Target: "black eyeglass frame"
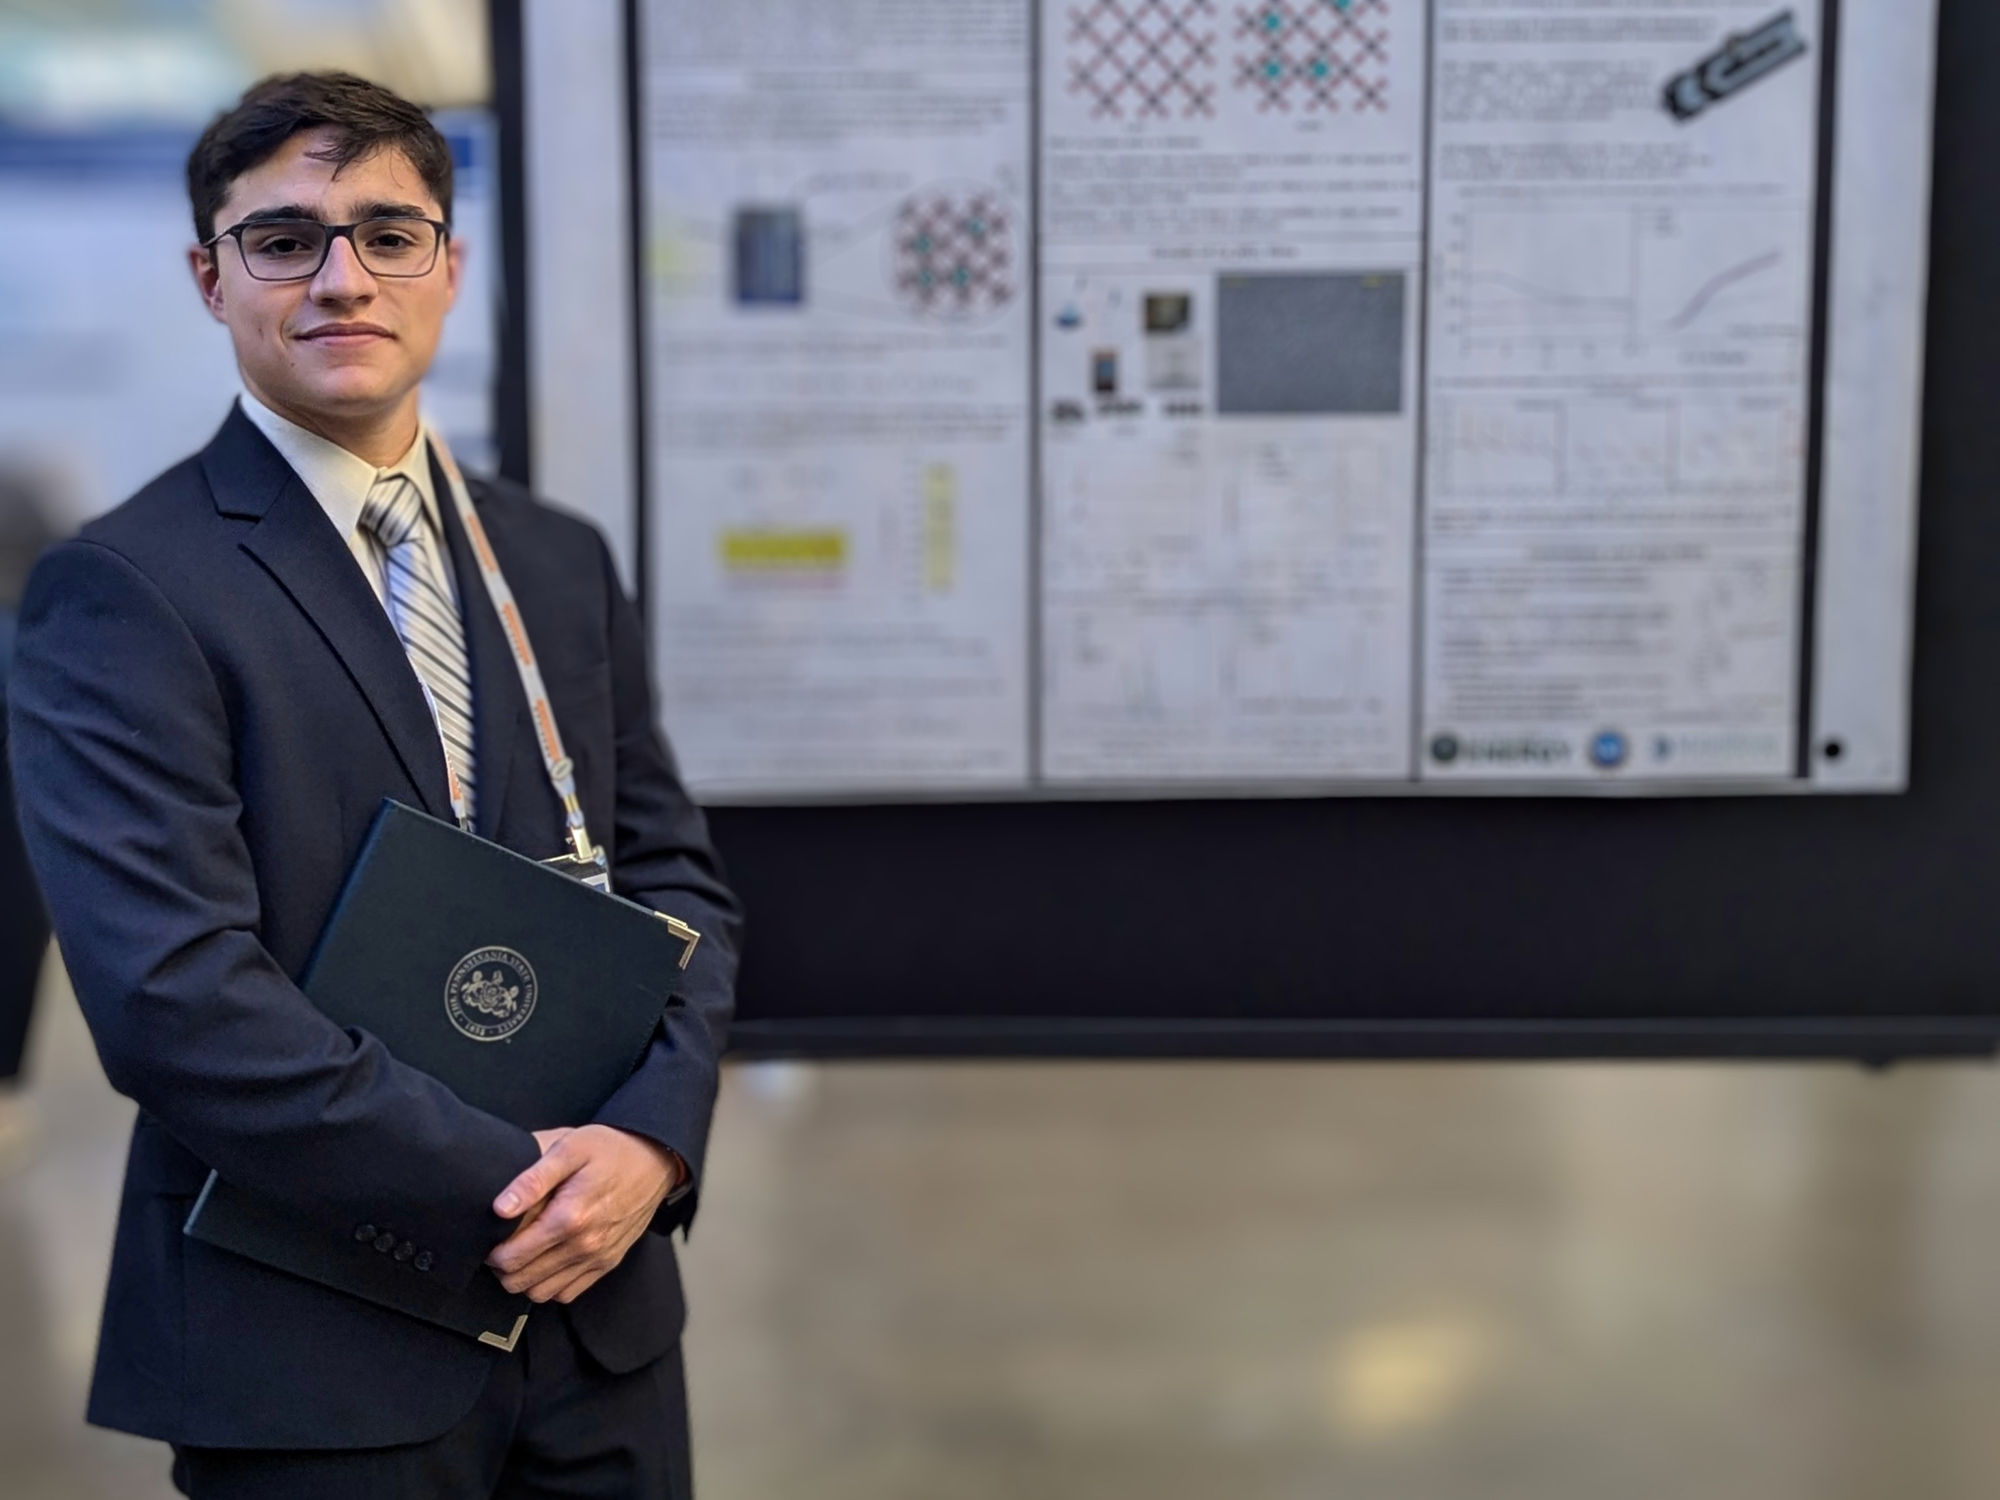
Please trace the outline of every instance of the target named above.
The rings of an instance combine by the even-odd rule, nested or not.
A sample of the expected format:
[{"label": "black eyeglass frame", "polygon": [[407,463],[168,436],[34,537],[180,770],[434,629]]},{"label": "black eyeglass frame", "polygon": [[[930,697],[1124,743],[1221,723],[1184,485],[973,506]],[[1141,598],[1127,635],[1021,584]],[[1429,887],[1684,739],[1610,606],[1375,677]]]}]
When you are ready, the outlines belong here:
[{"label": "black eyeglass frame", "polygon": [[[414,279],[431,274],[451,238],[451,225],[447,222],[403,214],[377,216],[344,224],[333,224],[311,219],[247,219],[218,232],[201,245],[213,255],[221,240],[234,239],[246,274],[261,282],[286,283],[313,279],[320,273],[336,239],[347,239],[358,263],[372,276],[394,279]],[[268,227],[274,224],[310,225],[326,233],[320,257],[309,271],[281,277],[259,276],[252,268],[242,243],[242,235],[249,229]],[[354,236],[357,230],[367,225],[394,222],[427,224],[438,233],[431,261],[420,271],[378,271],[369,264]]]}]

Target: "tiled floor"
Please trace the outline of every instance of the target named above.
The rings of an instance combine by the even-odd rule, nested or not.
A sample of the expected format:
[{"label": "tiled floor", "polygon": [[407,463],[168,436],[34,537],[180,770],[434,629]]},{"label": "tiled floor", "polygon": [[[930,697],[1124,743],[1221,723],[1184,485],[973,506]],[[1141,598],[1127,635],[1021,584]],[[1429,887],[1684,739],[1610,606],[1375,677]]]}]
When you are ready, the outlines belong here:
[{"label": "tiled floor", "polygon": [[[687,1258],[696,1318],[688,1340],[703,1500],[1240,1500],[1956,1500],[2000,1494],[2000,1073],[1918,1068],[1880,1077],[1833,1069],[1142,1066],[740,1067],[725,1086],[705,1207]],[[36,1164],[0,1185],[0,1493],[12,1500],[152,1500],[167,1494],[159,1448],[82,1428],[79,1418],[126,1112],[98,1080],[70,1002],[47,1005],[35,1046],[46,1139]]]}]

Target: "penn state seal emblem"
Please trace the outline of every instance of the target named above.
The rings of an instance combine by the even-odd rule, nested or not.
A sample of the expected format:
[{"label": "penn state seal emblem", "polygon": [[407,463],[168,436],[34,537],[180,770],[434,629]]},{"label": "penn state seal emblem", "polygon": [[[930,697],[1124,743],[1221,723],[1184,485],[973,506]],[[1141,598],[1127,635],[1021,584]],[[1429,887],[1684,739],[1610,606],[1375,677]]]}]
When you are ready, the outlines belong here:
[{"label": "penn state seal emblem", "polygon": [[469,1039],[485,1042],[506,1040],[528,1022],[537,999],[537,981],[532,967],[520,953],[506,947],[488,947],[467,954],[452,971],[445,990],[445,1008],[454,1027]]}]

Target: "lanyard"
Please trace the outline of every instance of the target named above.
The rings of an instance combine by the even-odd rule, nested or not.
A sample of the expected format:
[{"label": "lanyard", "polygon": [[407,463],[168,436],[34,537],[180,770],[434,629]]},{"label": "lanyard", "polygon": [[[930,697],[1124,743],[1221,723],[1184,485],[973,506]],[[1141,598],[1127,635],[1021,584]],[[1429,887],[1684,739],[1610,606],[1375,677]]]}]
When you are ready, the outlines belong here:
[{"label": "lanyard", "polygon": [[[577,790],[572,760],[566,755],[546,687],[516,602],[476,512],[464,478],[441,435],[426,422],[424,434],[447,479],[451,497],[490,598],[508,638],[534,723],[537,743],[550,782],[564,808],[570,852],[561,862],[592,883],[603,881],[604,851],[590,840]],[[452,804],[461,826],[469,828],[468,802],[448,753],[444,758]],[[426,686],[426,696],[436,720],[437,708]]]}]

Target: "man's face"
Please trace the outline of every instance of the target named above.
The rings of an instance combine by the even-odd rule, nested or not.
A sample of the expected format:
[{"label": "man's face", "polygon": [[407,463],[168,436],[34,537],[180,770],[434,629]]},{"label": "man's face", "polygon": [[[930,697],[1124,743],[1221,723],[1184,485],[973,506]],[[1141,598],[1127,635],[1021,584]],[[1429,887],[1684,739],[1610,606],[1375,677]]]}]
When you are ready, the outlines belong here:
[{"label": "man's face", "polygon": [[[462,248],[454,239],[426,275],[398,277],[371,275],[346,237],[331,240],[325,262],[310,280],[266,281],[250,276],[236,240],[224,237],[210,250],[192,250],[189,259],[210,312],[228,327],[245,384],[268,405],[311,428],[338,427],[392,416],[412,395],[430,364],[461,277]],[[254,215],[275,215],[342,224],[388,215],[443,220],[444,214],[407,157],[399,149],[386,149],[339,168],[310,154],[326,145],[326,133],[314,130],[293,137],[270,159],[235,179],[214,221],[218,233]]]}]

